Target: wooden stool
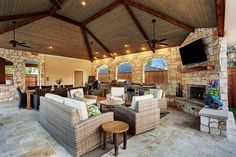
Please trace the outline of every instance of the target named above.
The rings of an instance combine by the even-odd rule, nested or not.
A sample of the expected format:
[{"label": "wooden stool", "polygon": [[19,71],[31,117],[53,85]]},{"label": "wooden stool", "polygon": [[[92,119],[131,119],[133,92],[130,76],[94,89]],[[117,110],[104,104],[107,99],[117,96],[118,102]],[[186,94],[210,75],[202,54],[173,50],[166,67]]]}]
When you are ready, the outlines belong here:
[{"label": "wooden stool", "polygon": [[113,141],[115,145],[115,154],[117,157],[118,153],[118,134],[124,133],[123,134],[123,149],[126,149],[127,147],[127,132],[129,128],[129,125],[127,123],[120,121],[109,121],[111,122],[107,122],[103,124],[102,125],[103,134],[104,150],[106,150],[107,146],[107,133],[112,133],[113,135],[113,140],[115,141]]}]

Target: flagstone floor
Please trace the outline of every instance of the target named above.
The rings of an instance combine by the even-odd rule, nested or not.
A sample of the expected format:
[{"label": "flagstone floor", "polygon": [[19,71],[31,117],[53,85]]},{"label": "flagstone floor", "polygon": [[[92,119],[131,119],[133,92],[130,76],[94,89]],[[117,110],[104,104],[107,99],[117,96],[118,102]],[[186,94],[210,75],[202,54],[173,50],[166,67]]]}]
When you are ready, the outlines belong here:
[{"label": "flagstone floor", "polygon": [[[119,150],[120,152],[119,156],[124,157],[189,157],[236,157],[236,128],[232,113],[230,111],[228,124],[230,124],[228,128],[228,138],[216,137],[198,131],[199,119],[190,115],[173,109],[169,109],[170,113],[161,119],[157,129],[132,137],[128,141],[128,146],[127,150],[123,150],[121,145]],[[11,157],[15,156],[30,157],[39,157],[37,156],[45,157],[49,156],[56,157],[70,157],[71,155],[59,144],[55,140],[47,131],[42,128],[38,121],[39,113],[32,110],[28,111],[24,109],[18,110],[16,101],[11,101],[13,102],[0,103],[0,157]],[[114,155],[113,149],[102,157],[109,157]],[[92,156],[96,157],[96,153]]]}]

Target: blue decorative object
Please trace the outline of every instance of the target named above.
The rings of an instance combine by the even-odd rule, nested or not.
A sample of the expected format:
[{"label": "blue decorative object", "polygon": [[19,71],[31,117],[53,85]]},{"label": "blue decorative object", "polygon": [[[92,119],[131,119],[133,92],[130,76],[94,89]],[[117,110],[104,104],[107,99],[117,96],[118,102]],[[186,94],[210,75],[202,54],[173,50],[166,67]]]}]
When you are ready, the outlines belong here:
[{"label": "blue decorative object", "polygon": [[211,96],[211,97],[219,106],[223,106],[223,104],[221,100],[214,96]]},{"label": "blue decorative object", "polygon": [[211,106],[211,98],[207,97],[204,97],[204,102],[207,106]]}]

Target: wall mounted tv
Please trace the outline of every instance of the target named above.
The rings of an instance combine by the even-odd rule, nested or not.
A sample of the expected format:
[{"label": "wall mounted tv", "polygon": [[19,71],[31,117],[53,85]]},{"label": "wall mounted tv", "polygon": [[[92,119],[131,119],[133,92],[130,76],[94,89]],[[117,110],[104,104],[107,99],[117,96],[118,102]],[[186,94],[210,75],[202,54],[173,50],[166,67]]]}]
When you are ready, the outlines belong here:
[{"label": "wall mounted tv", "polygon": [[182,61],[183,66],[184,65],[196,63],[207,61],[207,55],[205,51],[204,46],[202,39],[199,39],[195,41],[183,47],[182,47],[179,49]]}]

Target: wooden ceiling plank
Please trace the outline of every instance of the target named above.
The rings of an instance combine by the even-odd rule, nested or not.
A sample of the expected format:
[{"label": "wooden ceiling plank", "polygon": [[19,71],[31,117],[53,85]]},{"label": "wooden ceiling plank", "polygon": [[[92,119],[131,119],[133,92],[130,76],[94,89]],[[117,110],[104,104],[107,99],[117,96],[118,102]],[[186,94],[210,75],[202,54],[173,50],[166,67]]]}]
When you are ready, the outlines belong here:
[{"label": "wooden ceiling plank", "polygon": [[190,32],[193,32],[194,31],[194,27],[188,25],[173,18],[169,16],[159,12],[149,7],[134,1],[135,0],[124,0],[128,5],[136,8],[143,11],[153,15],[154,16],[158,17],[177,26],[182,28]]},{"label": "wooden ceiling plank", "polygon": [[87,27],[84,27],[86,32],[88,32],[89,35],[93,38],[94,38],[95,41],[99,44],[100,44],[101,47],[106,51],[108,55],[114,59],[116,58],[114,56],[109,49],[96,37]]},{"label": "wooden ceiling plank", "polygon": [[[51,11],[49,12],[45,12],[47,13],[43,14],[29,18],[25,20],[21,21],[17,23],[16,22],[15,28],[17,29],[21,27],[34,22],[41,19],[46,17],[54,13],[55,12]],[[0,34],[3,34],[8,32],[14,30],[14,25],[10,25],[12,26],[6,28],[0,29]]]},{"label": "wooden ceiling plank", "polygon": [[92,50],[89,43],[88,37],[86,32],[85,27],[81,27],[81,31],[86,47],[87,51],[89,55],[90,60],[93,62],[93,59]]},{"label": "wooden ceiling plank", "polygon": [[50,15],[55,18],[59,19],[66,22],[77,26],[81,26],[81,23],[79,22],[66,17],[55,13],[55,14]]},{"label": "wooden ceiling plank", "polygon": [[43,12],[30,13],[22,14],[14,15],[4,16],[0,16],[0,22],[3,22],[8,21],[21,19],[33,17],[43,15],[48,14],[51,12],[49,11],[45,11]]},{"label": "wooden ceiling plank", "polygon": [[224,35],[224,31],[225,15],[225,2],[226,4],[225,0],[215,0],[216,13],[217,23],[218,35],[219,37],[223,37]]},{"label": "wooden ceiling plank", "polygon": [[[82,30],[86,30],[84,31],[89,33],[87,34],[91,34],[89,35],[92,36],[100,45],[107,53],[110,57],[115,58],[112,54],[110,50],[94,35],[87,27],[83,26],[82,25],[80,22],[76,21],[61,15],[57,14],[52,14],[51,16],[53,17],[69,23],[77,26],[81,27]],[[85,36],[84,39],[86,39]],[[83,34],[83,31],[82,32]]]},{"label": "wooden ceiling plank", "polygon": [[137,19],[134,14],[130,7],[125,3],[123,4],[130,16],[137,27],[145,40],[146,40],[146,42],[150,48],[153,52],[154,54],[155,52],[155,51],[152,46],[151,46],[149,37],[148,36]]},{"label": "wooden ceiling plank", "polygon": [[102,16],[112,10],[120,5],[121,5],[122,1],[117,0],[115,1],[101,10],[96,13],[84,21],[82,23],[83,27],[84,26],[96,19]]}]

